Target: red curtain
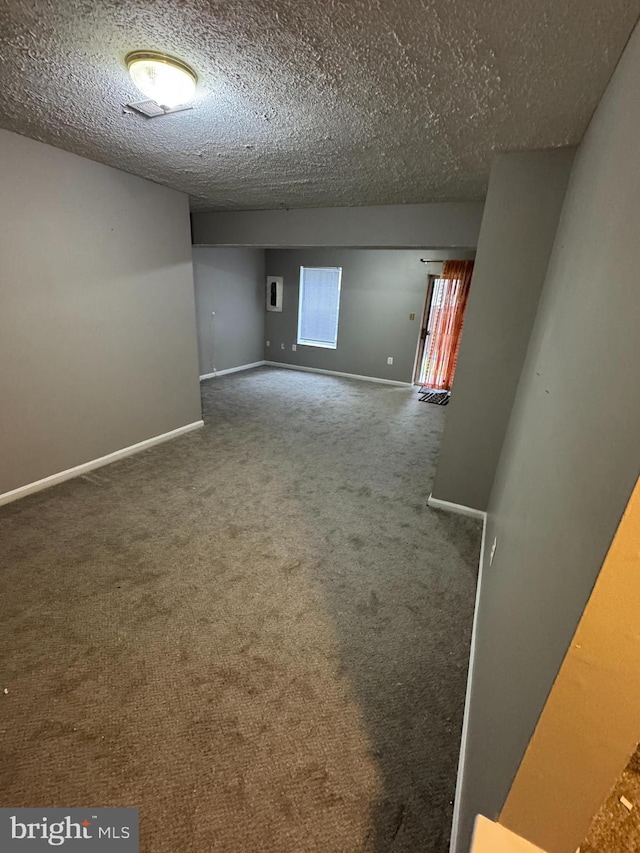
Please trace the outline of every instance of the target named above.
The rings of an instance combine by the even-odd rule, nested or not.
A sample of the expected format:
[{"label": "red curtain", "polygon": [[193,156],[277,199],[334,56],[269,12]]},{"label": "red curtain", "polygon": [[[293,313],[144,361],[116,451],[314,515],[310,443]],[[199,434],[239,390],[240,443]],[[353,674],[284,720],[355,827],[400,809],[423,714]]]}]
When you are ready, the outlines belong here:
[{"label": "red curtain", "polygon": [[470,261],[445,261],[441,275],[434,283],[434,291],[432,297],[431,323],[425,374],[423,384],[431,389],[451,390],[459,349],[465,309],[467,303],[474,263]]}]

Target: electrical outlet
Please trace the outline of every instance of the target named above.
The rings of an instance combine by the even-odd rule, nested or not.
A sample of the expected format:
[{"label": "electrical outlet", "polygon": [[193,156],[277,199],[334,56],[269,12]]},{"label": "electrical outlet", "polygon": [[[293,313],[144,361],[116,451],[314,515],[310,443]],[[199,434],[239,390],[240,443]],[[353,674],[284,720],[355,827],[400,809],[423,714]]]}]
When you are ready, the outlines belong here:
[{"label": "electrical outlet", "polygon": [[270,342],[268,339],[266,342],[266,347],[270,347]]},{"label": "electrical outlet", "polygon": [[495,537],[493,542],[490,553],[489,562],[489,566],[491,566],[493,561],[497,545],[497,537]]},{"label": "electrical outlet", "polygon": [[415,313],[410,313],[409,317],[410,321],[414,321],[416,316]]},{"label": "electrical outlet", "polygon": [[293,351],[297,351],[297,346],[296,344],[292,344],[291,348],[292,350]]},{"label": "electrical outlet", "polygon": [[281,343],[281,350],[284,350],[285,348],[285,344],[283,343]]},{"label": "electrical outlet", "polygon": [[388,357],[387,360],[387,364],[389,365],[393,365],[393,357]]}]

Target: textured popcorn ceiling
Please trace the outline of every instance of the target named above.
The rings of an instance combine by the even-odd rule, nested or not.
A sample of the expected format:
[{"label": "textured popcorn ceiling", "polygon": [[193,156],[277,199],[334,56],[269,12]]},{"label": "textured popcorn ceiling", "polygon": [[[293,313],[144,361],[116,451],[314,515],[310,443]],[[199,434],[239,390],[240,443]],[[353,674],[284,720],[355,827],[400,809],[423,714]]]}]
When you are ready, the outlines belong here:
[{"label": "textured popcorn ceiling", "polygon": [[[577,144],[604,89],[640,11],[640,0],[211,0],[12,0],[0,0],[0,126],[188,192],[195,210],[253,209],[482,199],[492,151]],[[119,103],[141,99],[123,66],[126,52],[142,47],[172,53],[191,63],[201,77],[194,111],[150,120],[123,114]]]}]

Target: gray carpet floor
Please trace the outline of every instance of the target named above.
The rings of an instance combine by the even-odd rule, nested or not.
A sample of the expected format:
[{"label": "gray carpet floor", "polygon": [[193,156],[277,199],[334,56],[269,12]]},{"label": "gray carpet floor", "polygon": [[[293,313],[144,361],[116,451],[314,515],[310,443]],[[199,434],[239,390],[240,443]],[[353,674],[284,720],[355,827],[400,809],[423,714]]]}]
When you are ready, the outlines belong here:
[{"label": "gray carpet floor", "polygon": [[479,523],[426,508],[446,410],[419,402],[414,390],[267,368],[202,383],[205,428],[1,509],[0,640],[0,793],[2,806],[140,806],[141,848],[146,853],[262,853],[443,853],[447,850],[460,734],[480,532]]}]

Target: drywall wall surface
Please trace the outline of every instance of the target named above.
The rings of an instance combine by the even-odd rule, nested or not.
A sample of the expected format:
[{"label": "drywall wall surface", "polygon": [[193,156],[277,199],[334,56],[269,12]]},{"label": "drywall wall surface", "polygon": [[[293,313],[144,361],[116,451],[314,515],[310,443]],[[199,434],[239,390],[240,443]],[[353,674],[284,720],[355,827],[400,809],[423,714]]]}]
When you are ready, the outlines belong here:
[{"label": "drywall wall surface", "polygon": [[201,418],[198,376],[188,202],[186,195],[11,133],[0,130],[0,169],[2,176],[0,208],[0,489],[3,493],[195,421]]},{"label": "drywall wall surface", "polygon": [[434,497],[482,510],[486,509],[544,281],[574,155],[574,149],[498,155],[493,163],[456,372],[433,490]]},{"label": "drywall wall surface", "polygon": [[[266,252],[267,275],[284,277],[283,312],[267,312],[265,338],[271,344],[263,350],[265,359],[304,366],[411,383],[428,281],[426,266],[419,260],[425,256],[425,251],[333,249],[271,250]],[[293,351],[297,338],[299,281],[301,266],[342,266],[342,276],[338,331],[338,345],[336,350],[300,345]],[[393,358],[393,365],[386,364],[389,357]],[[429,258],[442,253],[429,252]]]},{"label": "drywall wall surface", "polygon": [[200,376],[252,363],[263,360],[265,312],[265,250],[240,248],[193,248],[193,259]]},{"label": "drywall wall surface", "polygon": [[192,214],[193,241],[195,245],[217,245],[271,247],[303,247],[442,248],[476,248],[483,208],[482,202],[466,203],[446,203],[280,210],[198,213]]},{"label": "drywall wall surface", "polygon": [[[640,739],[640,634],[637,629],[640,606],[640,485],[636,484],[593,591],[561,667],[500,816],[500,822],[518,833],[534,840],[549,853],[574,852],[587,835],[591,821],[626,766]],[[621,815],[627,813],[619,804]]]},{"label": "drywall wall surface", "polygon": [[[530,345],[489,504],[486,557],[478,612],[460,804],[462,821],[456,853],[466,853],[473,819],[478,812],[492,818],[502,807],[586,603],[640,470],[640,394],[636,393],[640,355],[640,293],[638,289],[638,224],[640,220],[640,171],[637,167],[637,143],[640,133],[640,103],[636,92],[640,73],[640,30],[636,29],[577,152]],[[495,536],[498,542],[492,566],[488,567],[488,552]]]},{"label": "drywall wall surface", "polygon": [[481,816],[477,816],[472,847],[470,853],[546,853],[544,851],[511,832],[500,824],[489,820]]}]

